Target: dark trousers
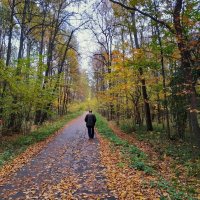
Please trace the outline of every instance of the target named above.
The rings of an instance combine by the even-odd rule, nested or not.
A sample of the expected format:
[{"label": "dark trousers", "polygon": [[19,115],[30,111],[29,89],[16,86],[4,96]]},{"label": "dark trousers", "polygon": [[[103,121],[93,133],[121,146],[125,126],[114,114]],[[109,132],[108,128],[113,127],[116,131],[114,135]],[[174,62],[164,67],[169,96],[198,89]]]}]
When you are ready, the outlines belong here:
[{"label": "dark trousers", "polygon": [[94,126],[87,126],[88,130],[88,134],[89,138],[94,138]]}]

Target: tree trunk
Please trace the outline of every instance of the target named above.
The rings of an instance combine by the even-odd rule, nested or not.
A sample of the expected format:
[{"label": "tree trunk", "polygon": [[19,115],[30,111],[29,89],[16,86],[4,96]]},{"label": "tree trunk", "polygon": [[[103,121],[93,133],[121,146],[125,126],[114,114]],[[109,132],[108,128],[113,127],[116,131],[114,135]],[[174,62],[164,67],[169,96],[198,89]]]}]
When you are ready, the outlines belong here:
[{"label": "tree trunk", "polygon": [[12,3],[11,11],[10,20],[9,32],[8,37],[8,43],[7,52],[6,61],[6,65],[7,67],[10,63],[11,54],[12,42],[12,38],[13,30],[14,24],[13,26],[14,14],[15,4],[15,0],[13,0]]},{"label": "tree trunk", "polygon": [[[25,38],[24,34],[25,36],[25,28],[26,16],[27,12],[28,0],[25,0],[23,9],[22,18],[21,27],[20,38],[20,42],[18,54],[18,62],[23,56],[23,49],[24,51],[23,47]],[[20,66],[18,69],[18,75],[20,72]]]},{"label": "tree trunk", "polygon": [[192,129],[196,137],[196,140],[200,146],[200,128],[198,123],[197,114],[196,109],[197,111],[197,102],[195,90],[195,84],[193,79],[192,70],[192,63],[191,54],[185,42],[185,40],[183,32],[183,28],[181,24],[181,12],[183,4],[183,0],[177,0],[175,6],[173,17],[174,23],[174,27],[176,32],[176,36],[177,42],[181,57],[181,70],[183,74],[185,82],[182,84],[185,84],[186,90],[187,95],[189,95],[189,100],[191,120]]},{"label": "tree trunk", "polygon": [[[156,26],[155,26],[158,38],[158,42],[160,47],[160,54],[161,70],[163,82],[163,86],[164,100],[164,111],[165,111],[164,113],[166,117],[167,128],[166,132],[167,130],[167,137],[169,138],[171,137],[170,132],[169,114],[168,105],[166,90],[166,80],[164,64],[164,59],[163,48],[161,36],[159,27],[157,23],[156,22]],[[157,6],[155,1],[153,2],[155,11],[157,13]],[[158,19],[157,15],[156,13],[156,19]]]},{"label": "tree trunk", "polygon": [[[41,65],[42,67],[43,63],[43,56],[44,42],[45,30],[44,25],[45,27],[46,13],[46,4],[44,9],[43,7],[43,17],[41,31],[41,36],[39,50],[39,62],[37,72],[38,79],[39,79],[41,83],[41,87],[42,87],[43,77],[42,79],[43,74],[41,73],[43,73]],[[34,123],[37,125],[41,123],[42,114],[42,110],[40,109],[38,110],[36,110],[35,116]],[[43,4],[42,6],[44,6]]]},{"label": "tree trunk", "polygon": [[[139,71],[141,78],[142,76],[141,80],[142,86],[142,91],[144,102],[145,113],[146,121],[147,131],[152,131],[153,129],[151,115],[149,102],[147,93],[145,79],[143,77],[143,70],[140,66]],[[138,40],[137,31],[135,21],[135,13],[133,10],[132,15],[132,20],[134,33],[135,45],[137,49],[141,49],[140,48]]]}]

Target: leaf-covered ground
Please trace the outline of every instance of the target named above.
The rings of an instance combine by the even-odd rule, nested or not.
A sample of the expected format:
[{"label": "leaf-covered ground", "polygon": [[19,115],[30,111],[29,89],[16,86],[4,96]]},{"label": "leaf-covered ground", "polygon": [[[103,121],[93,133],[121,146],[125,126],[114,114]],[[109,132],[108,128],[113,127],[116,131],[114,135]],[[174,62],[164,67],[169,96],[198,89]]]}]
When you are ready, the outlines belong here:
[{"label": "leaf-covered ground", "polygon": [[[67,124],[63,129],[44,141],[33,145],[18,157],[11,163],[2,168],[0,172],[0,199],[61,199],[65,200],[82,199],[102,199],[139,200],[174,199],[172,200],[195,199],[184,191],[178,190],[169,184],[174,175],[170,167],[171,158],[167,157],[161,161],[155,151],[148,145],[122,132],[116,127],[112,125],[109,127],[105,119],[98,115],[97,125],[98,131],[94,140],[89,140],[88,138],[83,115]],[[182,181],[183,185],[187,183],[184,176],[184,168],[182,171],[183,176],[180,176],[180,181]]]},{"label": "leaf-covered ground", "polygon": [[107,166],[107,174],[108,188],[115,193],[118,198],[118,199],[125,200],[148,200],[158,200],[161,195],[160,196],[160,191],[145,184],[144,183],[145,181],[149,183],[149,182],[153,180],[152,177],[151,177],[140,171],[133,169],[132,169],[128,166],[127,162],[121,154],[121,152],[117,149],[116,148],[112,149],[111,145],[105,138],[99,137],[99,138],[101,145],[101,156],[103,164]]},{"label": "leaf-covered ground", "polygon": [[[179,188],[183,191],[184,189],[186,193],[190,193],[192,194],[194,189],[196,192],[195,197],[190,199],[199,199],[200,197],[200,181],[198,178],[194,178],[187,175],[187,171],[185,167],[181,164],[177,164],[173,158],[164,154],[164,156],[159,156],[161,155],[157,152],[155,150],[150,144],[143,141],[139,141],[133,134],[127,134],[122,132],[113,122],[109,123],[109,127],[114,131],[116,135],[124,140],[129,142],[130,144],[134,144],[137,148],[141,149],[144,153],[148,155],[149,159],[149,161],[155,170],[158,177],[162,177],[164,179],[168,182],[171,182],[177,189]],[[166,188],[169,189],[169,186],[166,185]]]},{"label": "leaf-covered ground", "polygon": [[[107,187],[106,173],[106,169],[104,165],[102,165],[100,158],[99,142],[96,138],[93,140],[88,140],[84,120],[84,115],[70,123],[64,128],[62,132],[56,135],[53,140],[48,143],[41,143],[30,148],[20,156],[11,164],[4,167],[1,172],[0,189],[0,199],[118,199]],[[33,150],[39,148],[39,152],[34,154],[30,159],[29,153],[31,156]],[[11,169],[13,165],[14,170]]]},{"label": "leaf-covered ground", "polygon": [[[102,156],[102,159],[108,167],[107,174],[110,183],[109,185],[112,190],[116,190],[119,199],[142,199],[183,200],[195,200],[200,198],[198,191],[199,187],[199,182],[196,182],[196,185],[192,184],[189,179],[187,179],[184,167],[179,164],[179,176],[177,177],[173,169],[173,159],[165,155],[162,160],[159,155],[148,143],[139,141],[132,135],[125,134],[118,128],[112,124],[109,125],[105,119],[98,115],[97,127],[103,138],[99,141],[103,140],[103,151],[110,156]],[[109,142],[109,145],[105,145]],[[106,146],[108,147],[106,151]]]}]

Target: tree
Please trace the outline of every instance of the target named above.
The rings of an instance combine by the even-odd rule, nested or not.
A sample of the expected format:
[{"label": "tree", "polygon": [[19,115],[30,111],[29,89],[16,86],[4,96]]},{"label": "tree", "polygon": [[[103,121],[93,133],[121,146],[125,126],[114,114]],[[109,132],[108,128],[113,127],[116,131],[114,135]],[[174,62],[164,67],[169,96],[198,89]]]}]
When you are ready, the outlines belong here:
[{"label": "tree", "polygon": [[[76,38],[74,34],[80,27],[73,27],[70,23],[69,18],[76,14],[70,10],[72,5],[77,5],[82,1],[39,1],[26,0],[24,1],[6,0],[1,2],[0,7],[3,11],[0,23],[1,28],[0,35],[0,50],[1,55],[0,78],[0,95],[1,97],[0,102],[1,108],[0,113],[0,117],[4,123],[3,124],[4,133],[9,132],[21,132],[26,127],[30,128],[34,121],[39,124],[54,115],[58,114],[62,115],[67,113],[68,109],[69,103],[79,97],[75,96],[72,98],[73,94],[77,92],[77,88],[72,91],[72,86],[80,84],[78,76],[82,76],[79,70],[78,53]],[[59,105],[56,104],[59,98]],[[68,55],[70,50],[71,56]]]},{"label": "tree", "polygon": [[[93,33],[97,42],[101,49],[101,56],[104,60],[105,68],[107,74],[111,73],[112,57],[113,42],[114,28],[113,23],[114,25],[114,19],[112,18],[111,9],[110,5],[104,1],[100,7],[97,7],[96,11],[96,15],[95,19],[92,19],[92,23],[91,24],[90,29]],[[107,115],[109,119],[113,119],[114,117],[114,108],[111,100],[108,104],[109,110],[107,114]],[[108,79],[108,85],[106,86],[108,89],[112,87],[112,81]]]},{"label": "tree", "polygon": [[[155,23],[160,25],[168,31],[175,37],[176,41],[177,47],[180,53],[180,65],[178,70],[179,72],[179,76],[183,77],[179,83],[184,85],[184,97],[181,101],[188,101],[188,107],[183,107],[182,103],[180,106],[183,110],[182,111],[186,113],[189,108],[190,114],[192,129],[198,141],[200,141],[200,137],[199,133],[200,131],[197,118],[197,100],[195,88],[197,82],[197,78],[193,75],[199,72],[196,67],[197,65],[193,55],[193,51],[190,45],[191,38],[189,29],[194,35],[196,28],[197,19],[195,16],[191,22],[191,20],[187,20],[189,16],[188,11],[192,8],[190,7],[194,8],[198,5],[196,1],[188,2],[184,5],[182,0],[176,0],[174,5],[173,12],[173,26],[174,27],[170,26],[170,22],[167,18],[163,19],[157,18],[157,14],[150,12],[144,11],[136,7],[137,2],[129,1],[129,5],[122,2],[117,1],[113,0],[109,0],[112,2],[121,6],[125,9],[131,12],[135,11],[148,18],[155,22]],[[177,123],[178,130],[184,133],[184,129],[182,125]],[[188,23],[185,23],[186,20]],[[159,15],[161,11],[160,10]],[[190,25],[193,24],[193,26]],[[181,89],[183,88],[178,88]]]}]

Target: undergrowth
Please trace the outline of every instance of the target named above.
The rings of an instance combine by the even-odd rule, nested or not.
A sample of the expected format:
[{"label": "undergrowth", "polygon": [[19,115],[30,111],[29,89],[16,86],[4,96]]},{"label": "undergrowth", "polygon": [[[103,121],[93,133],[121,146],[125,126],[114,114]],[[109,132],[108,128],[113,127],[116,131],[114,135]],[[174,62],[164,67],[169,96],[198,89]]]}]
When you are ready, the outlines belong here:
[{"label": "undergrowth", "polygon": [[[155,182],[149,184],[153,187],[156,187],[162,190],[167,192],[170,197],[170,199],[177,200],[181,200],[185,199],[189,200],[193,200],[196,198],[191,197],[195,192],[192,188],[191,191],[185,191],[185,188],[181,188],[173,182],[169,182],[163,178],[159,175],[160,173],[155,170],[148,161],[148,155],[146,154],[134,145],[127,142],[127,141],[123,140],[120,138],[109,128],[107,120],[100,115],[96,113],[97,119],[97,121],[96,126],[100,134],[112,142],[113,145],[119,148],[124,155],[124,156],[129,157],[128,158],[130,162],[130,167],[132,167],[138,170],[144,171],[145,173],[150,174],[156,177],[157,177]],[[158,133],[157,134],[151,133],[151,134],[150,138],[159,138]],[[133,127],[129,128],[126,128],[126,127],[128,123],[126,123],[123,130],[133,130]],[[169,199],[169,198],[161,195],[160,199]],[[161,131],[161,128],[157,130]],[[120,166],[124,166],[121,163]],[[189,193],[191,194],[186,194]]]},{"label": "undergrowth", "polygon": [[98,132],[111,141],[114,146],[118,146],[121,148],[121,152],[125,155],[123,156],[129,156],[130,160],[130,167],[143,171],[146,173],[150,174],[154,172],[154,169],[149,165],[148,161],[148,157],[145,153],[135,146],[131,144],[130,145],[127,141],[123,140],[116,135],[114,133],[108,126],[108,125],[105,119],[98,114],[97,115],[97,121],[96,126],[98,130]]},{"label": "undergrowth", "polygon": [[70,113],[67,115],[52,122],[48,122],[40,127],[36,130],[26,135],[15,136],[15,139],[11,140],[4,140],[0,141],[0,147],[1,151],[0,156],[0,167],[1,167],[7,162],[11,160],[18,155],[23,152],[31,145],[44,140],[57,131],[61,128],[69,121],[72,119],[76,118],[78,116],[83,112],[79,111],[78,112]]},{"label": "undergrowth", "polygon": [[150,132],[147,132],[145,126],[135,126],[128,120],[120,122],[120,126],[121,130],[126,133],[130,134],[129,130],[136,135],[138,140],[145,141],[151,144],[156,151],[160,154],[160,157],[162,160],[165,155],[172,157],[176,163],[185,166],[188,176],[200,178],[200,148],[188,142],[181,140],[171,140],[167,139],[165,130],[163,128],[161,124],[154,124],[154,131]]},{"label": "undergrowth", "polygon": [[124,132],[125,132],[129,134],[134,132],[135,131],[135,127],[132,121],[126,120],[120,121],[120,125],[119,123],[120,129]]}]

